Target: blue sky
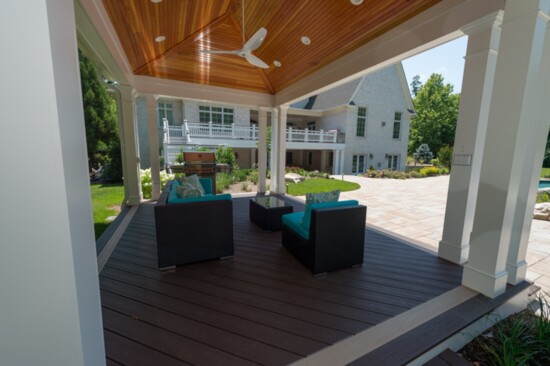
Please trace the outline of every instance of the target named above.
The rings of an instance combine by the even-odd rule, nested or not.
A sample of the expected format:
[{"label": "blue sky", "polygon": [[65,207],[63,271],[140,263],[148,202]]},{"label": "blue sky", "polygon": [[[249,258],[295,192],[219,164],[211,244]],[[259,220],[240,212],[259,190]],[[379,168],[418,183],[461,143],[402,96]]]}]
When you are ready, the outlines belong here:
[{"label": "blue sky", "polygon": [[460,93],[461,89],[463,71],[464,67],[464,57],[466,53],[467,37],[465,36],[460,38],[419,54],[403,61],[404,71],[409,84],[412,82],[412,78],[416,75],[420,75],[420,81],[424,84],[431,74],[438,73],[443,75],[445,82],[454,85],[454,93]]}]

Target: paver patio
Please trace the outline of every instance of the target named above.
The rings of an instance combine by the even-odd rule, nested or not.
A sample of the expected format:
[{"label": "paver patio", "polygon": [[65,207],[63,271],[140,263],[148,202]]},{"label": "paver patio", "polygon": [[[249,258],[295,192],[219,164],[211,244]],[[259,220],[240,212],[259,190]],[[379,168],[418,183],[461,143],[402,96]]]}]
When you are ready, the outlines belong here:
[{"label": "paver patio", "polygon": [[[345,180],[355,182],[362,186],[359,190],[348,192],[343,192],[340,199],[355,199],[367,206],[367,223],[376,227],[393,233],[408,238],[427,250],[437,252],[438,244],[442,236],[443,227],[449,180],[449,176],[429,177],[431,178],[402,180],[394,179],[377,179],[353,176],[344,176]],[[527,278],[542,287],[543,291],[550,292],[550,221],[533,220],[530,237],[527,257],[528,269]],[[334,176],[338,179],[342,176]]]}]

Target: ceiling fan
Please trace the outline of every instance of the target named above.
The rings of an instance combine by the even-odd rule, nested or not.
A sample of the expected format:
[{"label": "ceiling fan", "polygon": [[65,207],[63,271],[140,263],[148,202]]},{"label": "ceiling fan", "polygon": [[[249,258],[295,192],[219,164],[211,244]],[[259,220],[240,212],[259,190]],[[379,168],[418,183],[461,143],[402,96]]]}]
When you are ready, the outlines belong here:
[{"label": "ceiling fan", "polygon": [[249,40],[245,42],[245,29],[244,6],[244,0],[242,0],[242,29],[243,47],[238,50],[201,50],[200,53],[213,54],[232,54],[240,56],[244,58],[251,64],[261,68],[270,68],[266,63],[256,56],[251,53],[259,48],[265,39],[267,31],[264,27],[260,28]]}]

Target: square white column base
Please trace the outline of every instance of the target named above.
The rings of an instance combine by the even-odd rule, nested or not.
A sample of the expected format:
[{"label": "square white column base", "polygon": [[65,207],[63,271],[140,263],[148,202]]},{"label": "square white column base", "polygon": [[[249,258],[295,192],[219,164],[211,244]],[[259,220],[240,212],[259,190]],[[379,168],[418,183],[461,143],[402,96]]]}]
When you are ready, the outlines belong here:
[{"label": "square white column base", "polygon": [[467,263],[464,267],[462,282],[462,285],[479,292],[487,297],[494,298],[504,293],[506,289],[508,274],[505,270],[494,275],[481,272],[480,270],[470,267]]},{"label": "square white column base", "polygon": [[516,285],[520,283],[526,279],[527,266],[527,262],[524,260],[516,264],[507,263],[506,269],[508,273],[508,277],[507,282],[512,285]]},{"label": "square white column base", "polygon": [[463,264],[467,262],[469,257],[470,245],[466,244],[460,246],[450,243],[443,241],[439,242],[438,252],[438,256],[444,259],[457,264]]}]

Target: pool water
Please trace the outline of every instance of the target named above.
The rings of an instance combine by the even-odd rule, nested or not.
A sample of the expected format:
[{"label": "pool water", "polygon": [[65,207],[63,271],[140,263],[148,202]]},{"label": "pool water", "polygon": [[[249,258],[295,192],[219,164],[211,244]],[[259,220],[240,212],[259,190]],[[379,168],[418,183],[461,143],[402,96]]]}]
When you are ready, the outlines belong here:
[{"label": "pool water", "polygon": [[539,181],[539,189],[546,188],[550,188],[550,180],[543,180]]}]

